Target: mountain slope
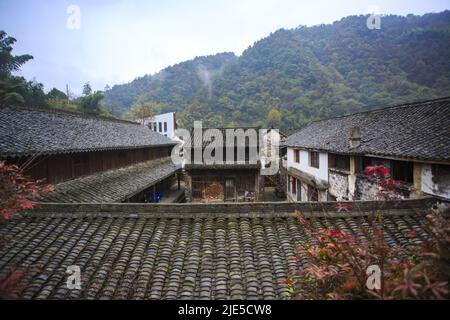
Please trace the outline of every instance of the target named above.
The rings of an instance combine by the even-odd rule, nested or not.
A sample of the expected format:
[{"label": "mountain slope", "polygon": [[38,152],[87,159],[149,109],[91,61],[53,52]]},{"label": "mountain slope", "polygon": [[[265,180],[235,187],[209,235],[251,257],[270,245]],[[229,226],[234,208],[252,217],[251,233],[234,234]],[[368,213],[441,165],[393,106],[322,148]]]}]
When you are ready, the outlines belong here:
[{"label": "mountain slope", "polygon": [[112,114],[120,116],[136,102],[155,101],[164,104],[167,109],[161,111],[181,111],[189,104],[197,93],[204,87],[209,87],[214,77],[221,73],[227,65],[237,60],[237,57],[232,53],[222,53],[211,56],[200,57],[169,67],[154,75],[148,75],[136,79],[129,84],[117,85],[113,87],[105,93],[105,98],[103,103]]},{"label": "mountain slope", "polygon": [[[268,125],[267,113],[275,107],[282,113],[281,128],[300,127],[312,120],[345,114],[398,103],[450,95],[450,10],[440,13],[421,16],[383,16],[381,20],[381,30],[369,30],[366,26],[367,16],[350,16],[332,24],[286,30],[282,29],[257,42],[238,58],[224,54],[229,59],[210,68],[221,72],[212,72],[207,81],[203,81],[197,64],[191,61],[186,63],[175,72],[170,67],[170,76],[158,81],[154,79],[146,83],[141,78],[130,84],[130,101],[137,101],[133,93],[139,91],[141,100],[154,100],[168,104],[167,109],[177,111],[181,125],[190,126],[193,120],[202,120],[209,126],[230,125]],[[106,94],[107,102],[115,103],[114,88]],[[123,108],[129,108],[130,102],[122,103]],[[223,55],[218,55],[220,61]]]}]

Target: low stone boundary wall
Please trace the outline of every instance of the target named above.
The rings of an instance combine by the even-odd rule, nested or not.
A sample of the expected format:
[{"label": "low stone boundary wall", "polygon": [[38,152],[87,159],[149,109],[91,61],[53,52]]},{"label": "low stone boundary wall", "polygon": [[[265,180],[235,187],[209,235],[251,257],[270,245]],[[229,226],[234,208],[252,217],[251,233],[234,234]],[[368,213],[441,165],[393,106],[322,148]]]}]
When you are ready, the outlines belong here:
[{"label": "low stone boundary wall", "polygon": [[421,199],[383,202],[371,201],[339,202],[344,209],[339,210],[336,202],[311,202],[303,203],[281,202],[251,203],[193,204],[75,204],[40,203],[38,208],[27,213],[33,215],[47,214],[51,213],[60,216],[74,215],[76,216],[83,215],[118,216],[131,216],[178,217],[182,216],[188,218],[208,217],[227,214],[234,216],[245,217],[272,216],[282,217],[295,216],[295,211],[300,210],[304,215],[325,216],[359,216],[377,212],[381,210],[389,214],[428,214],[432,205],[436,200],[431,198]]}]

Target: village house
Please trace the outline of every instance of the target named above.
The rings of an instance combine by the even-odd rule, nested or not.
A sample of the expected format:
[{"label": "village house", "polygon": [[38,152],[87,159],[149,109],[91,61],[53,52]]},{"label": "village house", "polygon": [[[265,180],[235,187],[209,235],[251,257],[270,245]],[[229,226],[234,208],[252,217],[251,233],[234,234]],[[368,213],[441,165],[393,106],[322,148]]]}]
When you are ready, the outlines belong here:
[{"label": "village house", "polygon": [[145,119],[143,124],[148,127],[152,130],[172,139],[176,138],[175,137],[175,130],[177,129],[176,118],[176,113],[174,112],[167,113],[156,115],[151,118]]},{"label": "village house", "polygon": [[364,174],[364,169],[370,165],[381,165],[389,171],[391,178],[401,182],[401,186],[396,191],[397,196],[404,198],[415,198],[425,196],[434,196],[450,200],[450,97],[429,101],[412,103],[314,122],[286,139],[287,156],[283,161],[282,168],[286,178],[286,188],[288,201],[314,201],[373,200],[377,198],[378,184],[371,178]]},{"label": "village house", "polygon": [[178,190],[180,183],[179,166],[174,165],[169,157],[175,142],[164,136],[136,123],[119,120],[112,120],[67,112],[21,107],[0,107],[0,158],[23,167],[25,173],[35,179],[41,179],[57,186],[43,201],[58,202],[80,202],[95,203],[108,202],[154,202],[165,201],[172,202],[184,197],[184,190]]},{"label": "village house", "polygon": [[[208,138],[204,139],[204,134],[194,134],[194,128],[191,132],[191,139],[192,145],[185,149],[191,154],[189,163],[185,164],[184,171],[185,173],[184,178],[186,186],[186,198],[188,202],[249,202],[262,201],[264,194],[264,178],[260,173],[261,165],[258,158],[259,148],[258,128],[201,128],[202,132],[214,132],[222,137],[224,143],[216,150],[222,149],[222,155],[216,154],[214,149],[212,152],[212,161],[203,158],[206,148],[214,138],[210,140]],[[231,130],[237,134],[230,137],[234,140],[233,147],[227,147],[227,130]],[[249,132],[248,129],[255,133],[254,147],[250,148],[250,139],[245,135]],[[245,146],[242,150],[242,159],[239,158],[238,147],[238,142],[239,138]],[[242,133],[242,137],[238,136]]]}]

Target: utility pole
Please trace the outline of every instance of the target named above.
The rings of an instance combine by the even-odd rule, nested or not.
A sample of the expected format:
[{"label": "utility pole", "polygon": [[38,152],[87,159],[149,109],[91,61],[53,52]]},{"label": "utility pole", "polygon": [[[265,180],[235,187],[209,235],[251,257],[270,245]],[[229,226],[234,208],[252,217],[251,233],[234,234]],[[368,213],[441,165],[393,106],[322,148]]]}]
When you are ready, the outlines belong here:
[{"label": "utility pole", "polygon": [[69,89],[68,83],[67,85],[66,83],[66,88],[67,102],[68,104],[70,102]]}]

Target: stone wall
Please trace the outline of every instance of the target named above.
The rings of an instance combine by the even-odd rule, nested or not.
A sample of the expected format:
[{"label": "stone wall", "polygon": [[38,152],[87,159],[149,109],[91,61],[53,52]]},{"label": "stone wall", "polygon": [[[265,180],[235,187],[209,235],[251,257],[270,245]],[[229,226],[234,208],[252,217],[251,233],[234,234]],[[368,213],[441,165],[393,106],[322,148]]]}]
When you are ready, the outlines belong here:
[{"label": "stone wall", "polygon": [[348,174],[345,174],[334,170],[330,170],[329,175],[329,192],[332,196],[336,198],[337,201],[341,201],[348,200],[349,188]]},{"label": "stone wall", "polygon": [[450,199],[450,166],[440,165],[423,165],[422,169],[421,186],[422,191],[428,194],[435,195],[443,198]]},{"label": "stone wall", "polygon": [[370,201],[371,200],[375,200],[377,197],[378,192],[379,194],[379,189],[378,185],[374,180],[362,175],[359,175],[356,180],[356,189],[355,194],[357,198],[357,199],[362,200]]},{"label": "stone wall", "polygon": [[[193,204],[58,204],[44,203],[40,204],[38,208],[25,213],[28,215],[38,215],[41,213],[52,213],[56,216],[79,215],[99,215],[119,217],[125,216],[130,217],[148,216],[157,217],[172,217],[200,218],[226,214],[235,215],[241,217],[252,217],[272,215],[275,217],[291,216],[295,216],[296,208],[305,214],[320,214],[328,216],[332,216],[336,215],[340,216],[349,214],[356,215],[363,215],[368,213],[375,212],[381,209],[385,210],[392,209],[396,211],[411,211],[411,209],[429,208],[436,200],[429,198],[412,200],[394,201],[389,202],[369,201],[343,202],[350,204],[350,212],[337,212],[335,206],[336,202],[325,202],[321,203],[315,202],[298,203],[286,202],[248,203]],[[423,210],[424,214],[429,210]]]}]

